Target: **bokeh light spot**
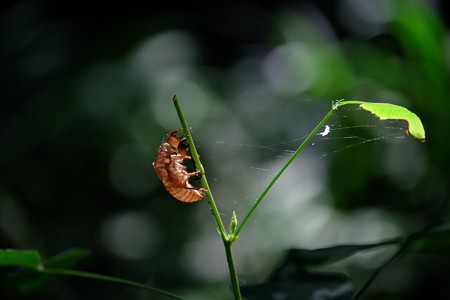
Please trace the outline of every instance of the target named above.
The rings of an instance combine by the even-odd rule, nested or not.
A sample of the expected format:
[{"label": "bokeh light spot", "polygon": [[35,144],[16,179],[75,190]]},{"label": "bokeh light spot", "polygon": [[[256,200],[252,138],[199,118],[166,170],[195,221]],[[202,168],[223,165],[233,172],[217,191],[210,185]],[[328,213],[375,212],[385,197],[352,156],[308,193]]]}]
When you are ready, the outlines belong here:
[{"label": "bokeh light spot", "polygon": [[296,42],[283,45],[271,51],[265,59],[262,66],[264,75],[269,85],[279,94],[283,96],[293,96],[311,87],[317,79],[318,71],[317,69],[318,65],[315,59],[316,57],[310,50],[307,44],[306,44]]},{"label": "bokeh light spot", "polygon": [[156,224],[149,215],[133,211],[128,211],[115,215],[109,216],[103,223],[101,227],[101,239],[105,248],[114,255],[120,258],[130,260],[142,260],[148,258],[155,253],[160,244],[160,231]]}]

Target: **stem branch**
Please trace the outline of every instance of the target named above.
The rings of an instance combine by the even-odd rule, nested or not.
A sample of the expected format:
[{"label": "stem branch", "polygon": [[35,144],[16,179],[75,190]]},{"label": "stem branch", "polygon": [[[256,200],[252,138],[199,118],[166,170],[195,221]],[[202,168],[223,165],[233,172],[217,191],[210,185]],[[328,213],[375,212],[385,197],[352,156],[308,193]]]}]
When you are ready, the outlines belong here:
[{"label": "stem branch", "polygon": [[362,295],[372,283],[381,272],[396,259],[399,257],[403,250],[403,246],[401,246],[391,258],[376,269],[371,275],[368,279],[355,293],[352,298],[352,300],[356,300],[360,298]]},{"label": "stem branch", "polygon": [[79,271],[75,270],[54,268],[46,268],[37,271],[45,274],[58,275],[77,277],[87,278],[109,282],[116,283],[136,288],[143,289],[159,293],[166,296],[171,298],[181,300],[185,300],[182,297],[166,291],[162,290],[143,284],[128,280],[110,276],[95,273]]},{"label": "stem branch", "polygon": [[298,155],[306,146],[309,142],[333,114],[335,110],[334,106],[323,119],[312,131],[287,162],[280,170],[271,181],[256,201],[247,214],[237,229],[234,235],[238,237],[240,232],[257,207],[275,183],[288,167],[295,159]]}]

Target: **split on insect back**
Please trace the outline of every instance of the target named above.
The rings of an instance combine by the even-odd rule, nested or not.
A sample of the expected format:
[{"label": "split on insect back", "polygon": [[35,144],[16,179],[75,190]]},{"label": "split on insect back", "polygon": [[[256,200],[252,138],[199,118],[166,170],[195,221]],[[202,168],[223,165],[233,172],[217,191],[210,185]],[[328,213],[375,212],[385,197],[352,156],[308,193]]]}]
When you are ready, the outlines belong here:
[{"label": "split on insect back", "polygon": [[191,157],[187,155],[188,147],[185,143],[187,137],[181,138],[175,134],[183,129],[182,128],[171,131],[167,136],[167,139],[159,146],[158,153],[153,163],[155,169],[158,176],[161,180],[166,190],[176,199],[183,202],[195,202],[201,200],[205,197],[206,190],[202,188],[193,187],[189,182],[190,177],[199,177],[199,172],[187,172],[187,167],[181,163],[186,159],[191,159]]}]

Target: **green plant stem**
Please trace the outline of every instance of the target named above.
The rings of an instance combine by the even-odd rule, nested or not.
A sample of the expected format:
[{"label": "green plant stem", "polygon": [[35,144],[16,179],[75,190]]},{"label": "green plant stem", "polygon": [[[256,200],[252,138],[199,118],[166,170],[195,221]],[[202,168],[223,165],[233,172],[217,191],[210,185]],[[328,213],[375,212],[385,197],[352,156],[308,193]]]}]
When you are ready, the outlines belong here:
[{"label": "green plant stem", "polygon": [[238,276],[234,265],[234,261],[232,252],[232,248],[233,242],[229,240],[225,241],[224,242],[224,243],[229,271],[231,281],[234,295],[235,299],[242,299],[242,298],[239,286]]},{"label": "green plant stem", "polygon": [[291,157],[275,176],[256,201],[247,214],[233,235],[237,238],[244,227],[248,220],[251,216],[260,203],[272,187],[284,172],[295,159],[302,150],[307,146],[310,141],[333,114],[337,108],[333,107],[323,119],[312,131]]},{"label": "green plant stem", "polygon": [[135,288],[143,289],[158,293],[164,295],[173,299],[184,300],[184,298],[175,294],[162,290],[143,284],[128,280],[110,276],[99,274],[87,272],[66,269],[52,268],[44,268],[38,271],[45,274],[58,275],[77,277],[88,278],[103,281],[120,284],[128,286]]},{"label": "green plant stem", "polygon": [[235,299],[236,300],[240,300],[242,299],[240,291],[239,283],[232,252],[232,245],[235,240],[231,240],[230,236],[227,234],[209,186],[205,172],[200,160],[199,156],[188,125],[186,121],[180,104],[176,95],[172,97],[179,118],[185,135],[187,138],[191,155],[197,169],[201,175],[201,186],[207,190],[206,195],[212,213],[217,225],[220,234],[224,243],[231,282]]},{"label": "green plant stem", "polygon": [[207,199],[211,209],[213,215],[218,227],[218,229],[224,241],[228,239],[228,235],[227,234],[219,213],[218,209],[216,205],[209,186],[203,166],[201,162],[191,134],[190,129],[186,121],[180,104],[176,95],[174,95],[172,99],[173,101],[179,118],[185,135],[187,138],[191,155],[197,169],[201,175],[201,184],[206,190]]}]

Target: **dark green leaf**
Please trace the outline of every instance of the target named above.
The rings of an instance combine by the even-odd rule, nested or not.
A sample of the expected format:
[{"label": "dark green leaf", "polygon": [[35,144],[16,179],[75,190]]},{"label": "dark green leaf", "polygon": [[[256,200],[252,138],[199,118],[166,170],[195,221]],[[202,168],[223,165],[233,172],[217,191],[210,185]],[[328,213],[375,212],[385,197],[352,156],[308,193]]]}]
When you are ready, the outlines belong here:
[{"label": "dark green leaf", "polygon": [[246,299],[253,300],[274,300],[278,299],[289,300],[313,299],[317,300],[326,299],[344,300],[351,299],[353,288],[352,284],[348,278],[343,274],[323,273],[310,273],[299,270],[292,266],[287,266],[276,273],[274,277],[267,282],[262,284],[241,287],[242,294]]},{"label": "dark green leaf", "polygon": [[298,250],[291,250],[290,255],[288,255],[279,268],[275,271],[267,282],[255,285],[243,286],[241,290],[246,299],[253,300],[253,299],[264,300],[281,299],[285,300],[304,299],[316,299],[314,300],[327,299],[344,300],[351,299],[353,292],[353,285],[345,274],[329,273],[313,273],[305,270],[303,265],[298,263],[299,254]]},{"label": "dark green leaf", "polygon": [[300,266],[309,266],[320,265],[334,262],[348,257],[358,252],[372,249],[383,246],[399,244],[401,241],[400,237],[388,240],[369,244],[341,245],[311,250],[303,249],[290,249],[288,256],[288,260]]},{"label": "dark green leaf", "polygon": [[22,267],[37,268],[41,262],[41,258],[38,252],[34,251],[26,250],[22,250],[7,249],[3,250],[0,250],[0,266],[11,266]]},{"label": "dark green leaf", "polygon": [[16,289],[24,294],[29,294],[40,289],[43,285],[47,283],[49,279],[49,276],[41,273],[35,270],[27,269],[22,269],[10,274],[4,278],[3,278],[2,282],[5,286]]},{"label": "dark green leaf", "polygon": [[443,253],[448,254],[450,251],[450,223],[446,223],[439,226],[428,229],[413,235],[408,238],[408,245],[407,243],[406,251],[420,252],[425,253]]},{"label": "dark green leaf", "polygon": [[79,248],[75,248],[68,250],[57,255],[49,259],[43,263],[44,267],[61,268],[68,268],[68,269],[72,268],[91,255],[91,251],[87,249]]},{"label": "dark green leaf", "polygon": [[[53,277],[36,271],[27,269],[28,270],[20,270],[8,276],[4,280],[4,282],[7,286],[14,287],[24,294],[29,294],[39,289],[49,281]],[[72,268],[78,264],[83,259],[90,255],[90,251],[86,249],[79,249],[75,248],[56,255],[45,262],[42,263],[43,268],[47,267],[58,268]]]}]

